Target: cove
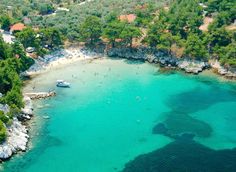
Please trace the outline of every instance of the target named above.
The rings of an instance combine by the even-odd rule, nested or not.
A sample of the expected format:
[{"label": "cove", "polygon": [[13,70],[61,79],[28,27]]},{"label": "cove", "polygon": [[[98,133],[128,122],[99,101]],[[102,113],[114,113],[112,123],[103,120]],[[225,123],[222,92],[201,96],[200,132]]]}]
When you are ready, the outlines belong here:
[{"label": "cove", "polygon": [[[175,139],[161,133],[153,134],[153,128],[160,123],[166,123],[172,134],[195,133],[194,141],[211,149],[218,150],[236,147],[236,130],[235,126],[236,116],[236,85],[232,83],[222,82],[213,77],[200,75],[198,76],[188,75],[178,72],[164,73],[160,72],[158,66],[156,66],[141,62],[107,58],[90,61],[79,61],[73,64],[52,70],[35,78],[26,86],[25,91],[47,91],[54,88],[58,94],[55,98],[35,102],[35,125],[32,129],[32,144],[29,151],[16,156],[9,161],[3,164],[2,171],[7,172],[63,172],[67,171],[74,172],[104,172],[121,171],[129,161],[140,155],[145,154],[175,143]],[[70,89],[55,88],[56,79],[64,79],[73,85]],[[43,119],[46,114],[50,119]],[[194,149],[195,145],[188,149]]]}]

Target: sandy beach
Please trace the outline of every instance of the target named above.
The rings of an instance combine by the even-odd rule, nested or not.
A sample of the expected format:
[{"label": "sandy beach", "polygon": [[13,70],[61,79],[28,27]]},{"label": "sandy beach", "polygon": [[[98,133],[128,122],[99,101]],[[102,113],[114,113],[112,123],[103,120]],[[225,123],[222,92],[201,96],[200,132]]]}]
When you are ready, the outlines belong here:
[{"label": "sandy beach", "polygon": [[62,49],[54,52],[48,55],[45,55],[44,58],[40,58],[36,60],[34,65],[27,71],[26,72],[27,75],[32,76],[47,72],[50,70],[62,67],[65,65],[74,63],[75,62],[82,60],[90,60],[95,59],[101,57],[100,55],[95,53],[86,51],[81,48],[65,48],[67,49]]}]

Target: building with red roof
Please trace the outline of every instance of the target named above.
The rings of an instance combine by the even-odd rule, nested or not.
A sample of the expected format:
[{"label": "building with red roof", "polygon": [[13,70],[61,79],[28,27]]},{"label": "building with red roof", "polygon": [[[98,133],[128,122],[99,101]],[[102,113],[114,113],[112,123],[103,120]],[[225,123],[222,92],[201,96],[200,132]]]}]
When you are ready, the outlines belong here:
[{"label": "building with red roof", "polygon": [[134,14],[130,14],[126,15],[120,15],[119,18],[120,21],[126,21],[130,23],[134,22],[134,20],[138,17]]},{"label": "building with red roof", "polygon": [[17,23],[13,25],[10,27],[10,32],[11,34],[17,31],[21,31],[25,28],[27,27],[22,23]]}]

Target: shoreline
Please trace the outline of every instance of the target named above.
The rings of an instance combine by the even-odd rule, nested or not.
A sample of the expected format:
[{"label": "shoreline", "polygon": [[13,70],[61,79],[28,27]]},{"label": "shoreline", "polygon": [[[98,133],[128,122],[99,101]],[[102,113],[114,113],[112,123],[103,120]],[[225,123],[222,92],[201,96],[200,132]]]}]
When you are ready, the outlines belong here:
[{"label": "shoreline", "polygon": [[11,126],[7,127],[7,138],[5,142],[0,145],[0,159],[1,161],[5,161],[9,159],[15,154],[19,152],[25,152],[27,149],[30,136],[28,134],[29,130],[28,123],[33,116],[33,107],[32,102],[30,98],[26,96],[24,96],[23,100],[25,104],[25,106],[22,110],[21,108],[21,113],[17,115],[18,116],[13,118]]},{"label": "shoreline", "polygon": [[[168,57],[158,56],[150,56],[149,55],[147,59],[145,55],[140,58],[134,58],[133,55],[131,57],[130,55],[121,57],[123,55],[109,55],[109,52],[105,53],[96,53],[92,51],[87,49],[82,49],[85,47],[70,47],[66,49],[63,49],[45,57],[46,61],[47,62],[43,62],[42,59],[36,62],[36,64],[31,67],[23,76],[29,76],[30,79],[40,74],[43,74],[51,70],[56,70],[54,69],[62,68],[66,65],[72,64],[79,61],[88,60],[92,60],[104,57],[109,58],[113,57],[117,58],[133,60],[142,60],[151,64],[159,64],[161,69],[174,70],[183,70],[187,73],[192,73],[197,74],[204,71],[207,75],[212,75],[218,78],[224,78],[224,81],[234,81],[235,78],[226,78],[225,75],[215,73],[212,67],[215,65],[210,64],[210,70],[205,70],[203,63],[200,63],[200,68],[203,70],[199,69],[198,62],[196,64],[191,61],[188,64],[186,61],[182,61],[181,65],[184,66],[182,68],[177,66],[173,67],[173,65],[167,64],[172,60]],[[29,134],[30,124],[30,120],[33,116],[33,107],[32,103],[33,99],[32,99],[23,92],[24,96],[25,107],[22,110],[20,117],[13,119],[13,123],[8,129],[8,135],[7,139],[4,143],[0,145],[0,160],[5,161],[9,159],[18,152],[23,152],[27,151],[30,138]],[[190,72],[186,71],[185,67],[189,65],[192,67],[193,71],[197,68],[197,72]],[[222,66],[218,65],[219,69]],[[41,98],[47,98],[45,97],[38,97]],[[51,59],[48,62],[47,59]],[[193,66],[197,64],[194,68]]]},{"label": "shoreline", "polygon": [[166,53],[159,51],[156,49],[148,48],[144,47],[140,47],[140,48],[133,49],[123,48],[113,48],[109,49],[106,53],[108,57],[117,57],[134,60],[141,60],[146,61],[152,64],[159,64],[162,68],[166,69],[175,70],[181,70],[185,72],[185,73],[194,74],[196,75],[206,70],[211,69],[211,71],[219,76],[223,77],[230,80],[235,80],[236,78],[236,73],[226,69],[222,66],[218,60],[213,60],[213,59],[206,61],[201,61],[189,58],[188,57],[178,58],[174,56],[167,55]]},{"label": "shoreline", "polygon": [[[30,137],[29,132],[30,128],[30,122],[34,115],[34,109],[32,101],[39,99],[43,99],[51,97],[57,94],[54,92],[27,92],[23,91],[23,96],[24,96],[23,100],[25,104],[25,107],[21,109],[21,113],[16,117],[14,117],[11,126],[7,127],[7,138],[0,146],[0,163],[9,160],[13,156],[19,152],[23,152],[27,151],[29,145]],[[21,74],[21,76],[25,76],[30,78],[42,74],[46,73],[47,71],[63,67],[65,65],[71,64],[78,61],[87,60],[91,60],[95,59],[100,58],[101,55],[96,54],[92,52],[85,52],[80,48],[69,48],[67,49],[63,49],[59,51],[53,53],[49,55],[46,55],[44,60],[42,59],[37,60],[35,64],[27,71]],[[8,105],[6,105],[8,111]],[[23,89],[26,87],[25,85]]]},{"label": "shoreline", "polygon": [[[219,77],[222,77],[228,80],[236,81],[236,72],[232,72],[226,69],[220,64],[218,60],[213,60],[203,61],[195,60],[188,58],[183,58],[171,57],[162,52],[155,50],[147,48],[128,49],[126,48],[112,48],[108,50],[90,49],[84,46],[68,46],[67,48],[61,49],[50,54],[44,57],[46,61],[40,63],[41,59],[37,60],[35,65],[34,65],[22,75],[25,76],[33,77],[39,74],[41,74],[53,69],[63,67],[64,65],[71,64],[78,61],[83,60],[92,60],[103,57],[110,58],[118,58],[132,60],[142,60],[151,64],[159,64],[161,68],[169,70],[179,70],[183,71],[188,74],[192,74],[196,75],[207,70]],[[99,50],[99,53],[95,52]]]},{"label": "shoreline", "polygon": [[60,50],[45,56],[44,55],[44,59],[41,58],[41,59],[36,60],[36,64],[35,64],[28,70],[24,73],[23,74],[24,76],[28,76],[32,77],[36,75],[44,73],[52,69],[58,68],[68,64],[71,64],[78,61],[87,60],[92,60],[98,58],[100,58],[101,54],[98,54],[93,52],[89,52],[82,49],[82,47],[72,48],[74,47],[68,47],[70,48],[62,49]]}]

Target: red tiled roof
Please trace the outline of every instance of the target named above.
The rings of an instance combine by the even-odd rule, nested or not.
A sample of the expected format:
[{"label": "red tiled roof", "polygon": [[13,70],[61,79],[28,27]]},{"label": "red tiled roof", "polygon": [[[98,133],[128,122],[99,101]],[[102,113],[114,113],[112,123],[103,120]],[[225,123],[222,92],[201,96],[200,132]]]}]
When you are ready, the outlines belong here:
[{"label": "red tiled roof", "polygon": [[129,23],[134,22],[135,18],[136,20],[136,15],[134,14],[129,14],[127,15],[120,15],[119,18],[120,21],[128,21]]},{"label": "red tiled roof", "polygon": [[25,28],[27,27],[22,23],[18,23],[13,25],[12,25],[10,29],[12,31],[20,31],[24,29]]}]

